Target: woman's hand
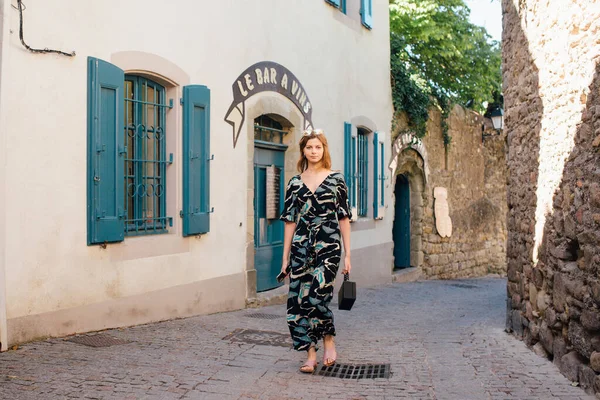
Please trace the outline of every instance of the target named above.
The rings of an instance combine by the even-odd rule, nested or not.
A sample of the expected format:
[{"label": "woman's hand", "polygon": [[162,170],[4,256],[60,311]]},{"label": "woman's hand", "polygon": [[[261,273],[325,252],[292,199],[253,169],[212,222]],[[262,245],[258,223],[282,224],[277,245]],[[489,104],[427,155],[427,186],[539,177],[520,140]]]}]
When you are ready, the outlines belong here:
[{"label": "woman's hand", "polygon": [[282,261],[281,273],[283,273],[287,275],[286,270],[287,272],[288,260],[287,258],[283,258]]},{"label": "woman's hand", "polygon": [[344,259],[344,269],[342,270],[342,274],[349,274],[351,269],[351,262],[350,255],[346,255]]}]

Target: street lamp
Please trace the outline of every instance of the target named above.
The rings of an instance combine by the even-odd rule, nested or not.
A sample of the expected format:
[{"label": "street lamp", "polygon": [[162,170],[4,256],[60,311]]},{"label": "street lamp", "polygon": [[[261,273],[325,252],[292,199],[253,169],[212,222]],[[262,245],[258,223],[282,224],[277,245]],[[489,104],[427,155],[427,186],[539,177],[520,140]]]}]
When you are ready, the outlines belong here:
[{"label": "street lamp", "polygon": [[503,128],[503,115],[504,113],[502,107],[496,107],[490,111],[488,115],[492,122],[493,127],[496,132],[489,134],[484,133],[485,129],[485,124],[482,125],[482,143],[486,136],[487,137],[496,135],[500,135]]},{"label": "street lamp", "polygon": [[492,120],[493,127],[498,131],[502,130],[503,128],[503,109],[499,107],[496,107],[490,114],[490,116]]}]

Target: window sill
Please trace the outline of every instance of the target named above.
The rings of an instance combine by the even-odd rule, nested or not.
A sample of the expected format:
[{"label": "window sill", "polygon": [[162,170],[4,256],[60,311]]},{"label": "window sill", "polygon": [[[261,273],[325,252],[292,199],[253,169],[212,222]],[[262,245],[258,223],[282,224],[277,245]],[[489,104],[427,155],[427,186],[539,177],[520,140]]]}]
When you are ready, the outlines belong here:
[{"label": "window sill", "polygon": [[111,261],[122,261],[162,256],[173,254],[190,252],[190,247],[189,240],[181,236],[181,233],[173,229],[171,231],[160,234],[149,234],[130,236],[126,236],[123,242],[108,245],[107,249]]},{"label": "window sill", "polygon": [[351,230],[353,231],[357,231],[375,229],[376,225],[376,221],[369,217],[359,217],[359,219],[351,223]]}]

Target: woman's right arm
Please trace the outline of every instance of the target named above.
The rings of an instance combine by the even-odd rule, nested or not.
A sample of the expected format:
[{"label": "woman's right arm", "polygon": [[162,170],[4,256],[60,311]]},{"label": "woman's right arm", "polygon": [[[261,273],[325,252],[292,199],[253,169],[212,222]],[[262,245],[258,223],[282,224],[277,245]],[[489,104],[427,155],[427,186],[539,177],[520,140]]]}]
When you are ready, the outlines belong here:
[{"label": "woman's right arm", "polygon": [[289,181],[286,192],[283,211],[279,219],[285,222],[284,231],[284,240],[283,247],[282,266],[281,271],[285,274],[288,264],[291,246],[296,226],[297,216],[296,191],[295,193],[296,187],[294,184],[294,177]]},{"label": "woman's right arm", "polygon": [[283,254],[281,271],[285,273],[289,262],[289,255],[292,241],[296,226],[296,222],[285,222],[284,231]]}]

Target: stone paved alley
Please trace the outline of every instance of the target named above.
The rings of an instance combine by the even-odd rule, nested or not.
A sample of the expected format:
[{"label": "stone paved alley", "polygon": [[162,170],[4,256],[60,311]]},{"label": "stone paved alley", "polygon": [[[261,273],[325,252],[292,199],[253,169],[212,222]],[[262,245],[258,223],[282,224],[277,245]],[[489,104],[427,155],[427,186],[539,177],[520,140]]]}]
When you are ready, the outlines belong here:
[{"label": "stone paved alley", "polygon": [[592,399],[579,388],[572,386],[553,364],[526,348],[525,344],[504,332],[506,279],[489,277],[475,280],[399,283],[359,290],[357,303],[351,312],[336,311],[338,361],[350,363],[390,363],[391,378],[353,380],[298,373],[302,355],[282,346],[249,344],[241,342],[240,329],[248,329],[286,333],[284,306],[274,306],[165,322],[102,332],[130,343],[98,348],[81,345],[61,338],[26,344],[17,350],[0,354],[0,398],[9,400],[81,398],[110,399],[394,399]]}]

